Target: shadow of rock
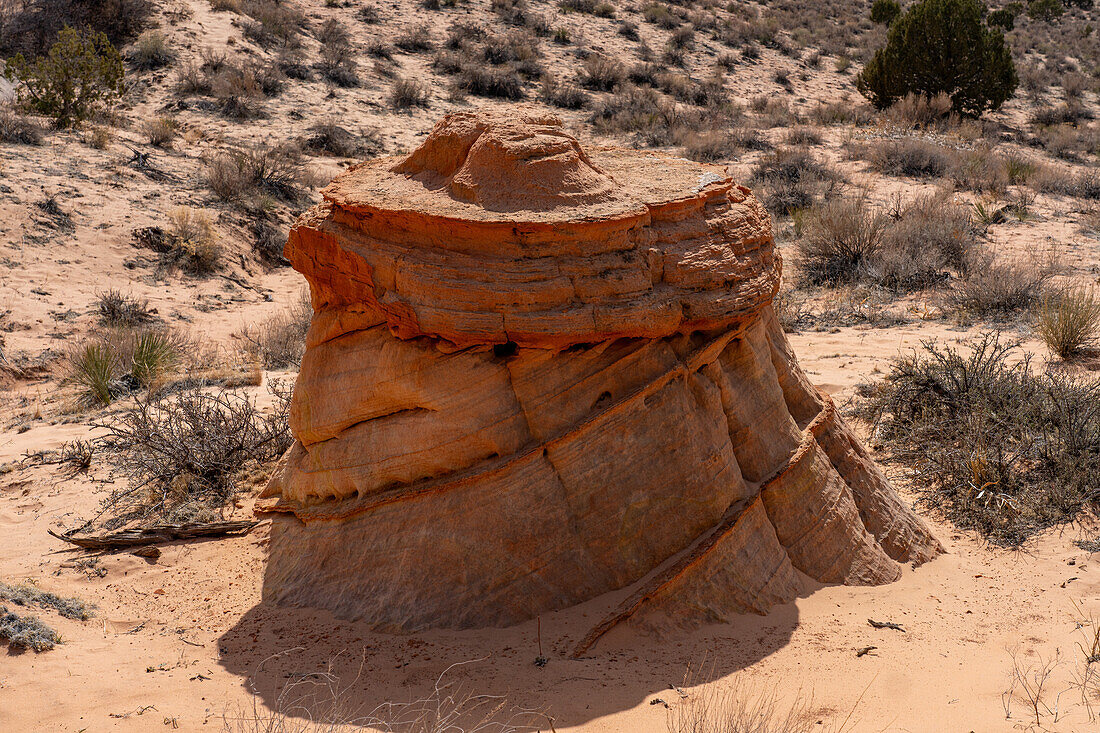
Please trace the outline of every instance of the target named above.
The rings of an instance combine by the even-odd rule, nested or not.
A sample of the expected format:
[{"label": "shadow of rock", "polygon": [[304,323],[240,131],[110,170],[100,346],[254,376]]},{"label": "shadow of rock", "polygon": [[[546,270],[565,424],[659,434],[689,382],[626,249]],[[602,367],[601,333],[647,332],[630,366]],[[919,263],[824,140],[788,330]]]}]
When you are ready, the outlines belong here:
[{"label": "shadow of rock", "polygon": [[[341,718],[362,718],[386,703],[407,703],[429,695],[441,675],[461,693],[504,696],[512,708],[544,712],[557,729],[584,724],[595,719],[634,708],[683,683],[690,669],[691,685],[721,679],[753,664],[787,645],[799,620],[795,603],[774,607],[767,616],[739,616],[731,623],[707,626],[693,631],[674,630],[661,634],[641,633],[626,626],[606,635],[585,657],[573,659],[569,655],[593,619],[602,616],[620,594],[604,598],[508,628],[455,631],[438,630],[400,635],[373,632],[367,625],[338,619],[326,611],[261,604],[251,609],[219,639],[220,662],[228,671],[247,677],[247,685],[266,707],[294,718],[322,721],[333,712],[333,690],[339,690],[337,706]],[[665,707],[656,703],[639,714],[660,716],[654,723],[664,725]],[[548,660],[542,667],[534,663],[539,656],[541,630],[541,655]]]}]

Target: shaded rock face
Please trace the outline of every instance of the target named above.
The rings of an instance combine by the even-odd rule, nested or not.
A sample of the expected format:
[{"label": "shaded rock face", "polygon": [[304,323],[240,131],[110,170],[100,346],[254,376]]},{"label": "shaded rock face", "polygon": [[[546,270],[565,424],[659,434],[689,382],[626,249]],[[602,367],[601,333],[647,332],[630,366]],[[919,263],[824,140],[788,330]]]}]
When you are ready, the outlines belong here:
[{"label": "shaded rock face", "polygon": [[391,630],[509,625],[629,586],[632,592],[577,647],[581,653],[617,623],[661,618],[689,624],[767,610],[823,583],[882,584],[898,578],[901,562],[923,563],[943,550],[925,525],[899,498],[832,405],[802,374],[771,308],[781,268],[766,213],[748,190],[733,184],[723,169],[636,151],[584,148],[551,117],[462,113],[444,117],[421,147],[405,158],[368,161],[338,178],[291,232],[285,254],[310,283],[315,313],[292,406],[291,425],[296,441],[265,493],[266,509],[277,513],[263,593],[274,602],[320,607]]}]

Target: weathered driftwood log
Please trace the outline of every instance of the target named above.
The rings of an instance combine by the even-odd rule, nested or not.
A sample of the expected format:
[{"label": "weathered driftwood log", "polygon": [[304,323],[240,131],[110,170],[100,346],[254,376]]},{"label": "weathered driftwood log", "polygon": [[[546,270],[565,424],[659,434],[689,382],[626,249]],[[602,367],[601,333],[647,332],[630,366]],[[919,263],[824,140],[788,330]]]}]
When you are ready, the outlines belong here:
[{"label": "weathered driftwood log", "polygon": [[106,534],[86,536],[76,536],[67,533],[63,534],[47,530],[53,537],[86,549],[99,550],[114,549],[198,538],[208,538],[235,535],[246,533],[258,524],[258,521],[228,521],[224,522],[168,524],[141,528],[134,528]]},{"label": "weathered driftwood log", "polygon": [[337,178],[292,229],[285,255],[309,281],[315,311],[290,416],[296,442],[266,490],[266,510],[277,512],[263,594],[274,602],[317,606],[388,629],[506,625],[588,600],[615,589],[634,589],[576,648],[582,653],[613,625],[626,621],[694,623],[767,610],[823,583],[880,584],[898,578],[902,563],[922,563],[943,550],[923,522],[901,501],[832,405],[803,375],[771,307],[782,269],[767,214],[748,189],[735,185],[722,167],[626,149],[585,149],[552,118],[462,112],[442,119],[422,146],[405,158],[372,160]]}]

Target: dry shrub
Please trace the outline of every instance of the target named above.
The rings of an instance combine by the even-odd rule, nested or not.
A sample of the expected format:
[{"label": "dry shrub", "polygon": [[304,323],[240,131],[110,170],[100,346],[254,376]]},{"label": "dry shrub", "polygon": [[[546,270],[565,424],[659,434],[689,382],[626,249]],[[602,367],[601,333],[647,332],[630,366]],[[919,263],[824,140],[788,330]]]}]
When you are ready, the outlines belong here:
[{"label": "dry shrub", "polygon": [[1033,307],[1041,295],[1044,287],[1057,269],[1053,261],[1042,261],[1037,258],[1007,260],[998,258],[992,252],[981,251],[975,253],[969,266],[967,276],[954,284],[946,296],[947,305],[962,318],[999,319],[1010,317]]},{"label": "dry shrub", "polygon": [[912,291],[928,287],[942,281],[951,273],[966,274],[977,247],[976,233],[966,208],[953,203],[946,194],[920,196],[904,206],[898,200],[889,216],[873,208],[864,196],[827,201],[809,211],[800,224],[803,234],[797,244],[797,260],[801,277],[810,284],[834,286],[847,283],[860,282],[880,286],[893,291]]},{"label": "dry shrub", "polygon": [[1100,334],[1100,300],[1094,288],[1065,286],[1047,293],[1042,299],[1037,309],[1036,332],[1052,352],[1063,359],[1070,359],[1094,342]]},{"label": "dry shrub", "polygon": [[256,146],[227,151],[217,155],[207,161],[207,182],[211,189],[221,198],[228,201],[240,201],[260,193],[268,193],[292,202],[300,199],[302,194],[303,174],[300,148],[292,143],[272,146]]},{"label": "dry shrub", "polygon": [[1065,195],[1088,200],[1100,200],[1100,173],[1093,170],[1087,170],[1078,174],[1050,165],[1039,166],[1029,183],[1039,192]]},{"label": "dry shrub", "polygon": [[419,53],[429,51],[435,46],[432,40],[433,34],[430,26],[426,24],[420,24],[409,28],[401,33],[394,39],[394,43],[399,49],[411,53]]},{"label": "dry shrub", "polygon": [[822,199],[829,196],[841,179],[838,173],[816,159],[808,149],[795,147],[779,149],[762,159],[755,169],[751,180],[754,184],[763,186],[763,203],[772,214],[778,216],[788,215],[799,210],[809,208]]},{"label": "dry shrub", "polygon": [[345,26],[335,19],[329,19],[322,26],[317,36],[321,49],[321,60],[319,65],[321,72],[326,78],[343,87],[350,87],[358,85],[359,81],[354,48],[351,42],[351,37]]},{"label": "dry shrub", "polygon": [[309,128],[309,135],[303,139],[303,146],[308,150],[315,153],[323,153],[343,157],[364,157],[376,155],[382,150],[381,134],[375,129],[361,130],[358,135],[339,125],[335,118],[327,118]]},{"label": "dry shrub", "polygon": [[284,311],[272,316],[255,328],[246,329],[239,335],[245,340],[247,352],[260,362],[266,370],[291,368],[298,368],[305,348],[305,338],[311,322],[313,310],[308,291],[304,289],[297,301]]},{"label": "dry shrub", "polygon": [[108,327],[127,328],[138,326],[149,322],[154,318],[146,300],[139,300],[113,288],[97,295],[96,304],[100,323]]},{"label": "dry shrub", "polygon": [[299,10],[287,4],[273,0],[242,0],[240,9],[253,20],[244,24],[243,30],[246,37],[265,47],[293,45],[300,42],[298,31],[306,25],[305,17]]},{"label": "dry shrub", "polygon": [[[785,733],[807,733],[828,730],[818,725],[819,717],[813,714],[807,701],[801,699],[790,706],[783,706],[778,699],[776,690],[753,690],[739,675],[731,682],[713,683],[694,687],[678,702],[671,705],[666,716],[667,733],[769,733],[776,730]],[[683,686],[687,687],[691,680],[686,680]]]},{"label": "dry shrub", "polygon": [[429,96],[428,85],[418,80],[399,76],[392,85],[389,97],[389,101],[395,109],[402,110],[412,107],[427,107]]},{"label": "dry shrub", "polygon": [[918,197],[900,209],[883,234],[882,246],[873,263],[871,278],[892,290],[910,291],[928,287],[944,279],[946,273],[951,272],[965,275],[969,270],[978,245],[975,227],[966,208],[953,202],[951,196],[946,194],[931,194]]},{"label": "dry shrub", "polygon": [[94,616],[95,606],[75,597],[64,597],[48,591],[43,590],[29,583],[25,583],[15,586],[0,581],[0,601],[7,601],[22,607],[34,606],[55,611],[64,618],[84,621]]},{"label": "dry shrub", "polygon": [[104,506],[132,520],[159,516],[176,522],[182,519],[209,518],[229,501],[235,493],[235,480],[248,465],[275,460],[289,447],[291,439],[287,423],[290,393],[276,386],[274,411],[263,413],[247,395],[233,390],[210,390],[201,384],[175,392],[137,398],[132,407],[95,426],[106,432],[96,445],[128,480],[128,487],[114,490],[106,500]]},{"label": "dry shrub", "polygon": [[174,58],[174,54],[168,44],[166,36],[158,31],[147,31],[141,34],[127,55],[127,60],[137,68],[147,70],[161,68],[171,63]]},{"label": "dry shrub", "polygon": [[176,209],[169,214],[169,235],[172,248],[170,256],[188,272],[203,274],[213,272],[221,264],[222,246],[218,240],[212,217],[205,211],[184,206]]},{"label": "dry shrub", "polygon": [[684,148],[685,156],[692,160],[703,162],[715,162],[731,159],[738,151],[764,149],[767,145],[766,141],[757,129],[741,127],[735,127],[727,129],[711,130],[699,132],[689,130],[680,132],[679,138]]},{"label": "dry shrub", "polygon": [[179,362],[186,343],[182,337],[170,330],[154,328],[109,330],[69,349],[65,356],[65,371],[64,382],[77,386],[79,400],[85,407],[103,406],[138,389],[157,389]]},{"label": "dry shrub", "polygon": [[949,94],[942,92],[931,98],[910,92],[887,108],[884,112],[884,117],[893,124],[910,128],[917,127],[924,127],[940,121],[950,113],[952,108],[952,102]]},{"label": "dry shrub", "polygon": [[179,122],[173,118],[163,117],[146,120],[141,126],[142,132],[150,144],[159,147],[167,147],[176,139],[179,129]]},{"label": "dry shrub", "polygon": [[112,135],[109,129],[103,126],[97,125],[93,125],[86,130],[84,136],[84,142],[91,147],[98,150],[103,150],[108,147],[112,139]]},{"label": "dry shrub", "polygon": [[803,225],[804,234],[797,242],[797,263],[801,277],[808,283],[822,285],[836,285],[857,280],[866,274],[872,259],[880,252],[882,233],[886,225],[886,216],[872,210],[864,196],[856,198],[840,198],[821,204],[810,211]]},{"label": "dry shrub", "polygon": [[809,119],[817,124],[824,125],[852,124],[857,125],[864,125],[873,121],[874,113],[871,107],[865,104],[856,104],[847,101],[827,103],[823,101],[809,111]]},{"label": "dry shrub", "polygon": [[884,141],[873,144],[864,151],[868,160],[875,169],[887,175],[921,177],[942,177],[948,174],[952,165],[952,159],[957,151],[950,151],[937,144],[915,138],[900,138],[902,139]]},{"label": "dry shrub", "polygon": [[860,413],[874,424],[874,438],[890,448],[892,458],[907,466],[924,503],[944,512],[960,527],[974,529],[997,544],[1019,545],[1041,528],[1072,521],[1084,507],[1095,505],[1095,480],[1100,468],[1100,380],[1078,380],[1062,372],[1037,372],[1031,368],[1030,359],[1013,345],[1000,343],[997,334],[988,334],[957,350],[926,342],[918,352],[894,359],[888,374],[879,383],[861,388]]},{"label": "dry shrub", "polygon": [[5,641],[14,648],[28,648],[37,653],[53,649],[58,644],[63,642],[57,632],[33,616],[22,616],[8,611],[6,607],[0,605],[0,640]]},{"label": "dry shrub", "polygon": [[802,126],[798,126],[789,130],[784,140],[786,145],[791,146],[814,146],[821,145],[823,141],[821,134],[815,129],[811,127]]},{"label": "dry shrub", "polygon": [[578,87],[572,84],[559,82],[552,74],[543,74],[541,98],[547,103],[563,109],[581,109],[587,107],[591,101],[590,96]]},{"label": "dry shrub", "polygon": [[950,176],[956,185],[972,191],[983,192],[1003,193],[1006,189],[1009,181],[1005,161],[988,147],[977,147],[973,149],[956,153],[951,165]]},{"label": "dry shrub", "polygon": [[583,61],[578,77],[579,83],[585,88],[597,91],[611,91],[618,85],[624,82],[626,78],[626,68],[620,61],[598,54],[592,54]]},{"label": "dry shrub", "polygon": [[614,93],[597,105],[590,119],[597,131],[605,133],[636,133],[643,144],[652,146],[676,144],[684,130],[698,127],[685,111],[650,88],[624,84],[617,88]]},{"label": "dry shrub", "polygon": [[10,104],[0,104],[0,142],[6,143],[30,145],[42,145],[45,129],[30,118],[20,114]]}]

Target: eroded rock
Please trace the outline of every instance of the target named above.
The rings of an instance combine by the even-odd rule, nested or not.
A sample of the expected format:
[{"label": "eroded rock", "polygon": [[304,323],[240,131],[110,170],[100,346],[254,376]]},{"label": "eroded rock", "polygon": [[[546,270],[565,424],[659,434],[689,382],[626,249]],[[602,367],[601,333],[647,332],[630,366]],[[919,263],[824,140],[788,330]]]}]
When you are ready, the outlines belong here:
[{"label": "eroded rock", "polygon": [[277,513],[263,593],[274,602],[320,607],[391,630],[508,625],[632,585],[635,590],[577,646],[581,653],[616,623],[658,618],[689,624],[767,610],[823,583],[880,584],[897,579],[901,562],[923,563],[943,550],[926,526],[899,498],[832,405],[802,374],[771,307],[782,269],[766,213],[748,189],[735,185],[722,168],[639,151],[582,147],[553,117],[474,112],[448,115],[412,155],[368,161],[337,178],[292,229],[285,254],[310,283],[315,313],[292,406],[291,426],[297,441],[265,493],[268,509]]}]

